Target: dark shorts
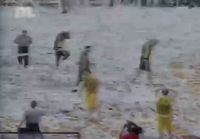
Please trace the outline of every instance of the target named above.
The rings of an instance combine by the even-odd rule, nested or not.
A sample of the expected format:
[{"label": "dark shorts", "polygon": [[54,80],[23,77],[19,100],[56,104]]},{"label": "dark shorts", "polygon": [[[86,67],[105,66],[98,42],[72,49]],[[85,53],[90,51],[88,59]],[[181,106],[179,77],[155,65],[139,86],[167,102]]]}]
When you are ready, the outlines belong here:
[{"label": "dark shorts", "polygon": [[65,50],[59,50],[61,51],[56,51],[56,56],[59,57],[63,56],[63,58],[64,60],[68,58],[70,56],[70,52]]},{"label": "dark shorts", "polygon": [[18,48],[18,52],[19,54],[28,53],[29,51],[29,47],[27,46],[19,46]]},{"label": "dark shorts", "polygon": [[139,65],[140,70],[148,71],[152,70],[150,68],[150,64],[149,59],[141,57],[140,62],[140,67]]},{"label": "dark shorts", "polygon": [[39,125],[40,124],[36,124],[35,123],[31,124],[26,124],[26,127],[29,132],[40,132]]},{"label": "dark shorts", "polygon": [[31,139],[38,139],[38,137],[41,139],[43,139],[43,136],[41,132],[40,133],[39,125],[37,124],[26,124],[26,128],[19,128],[18,131],[18,139],[29,139],[30,137],[31,136],[32,136]]}]

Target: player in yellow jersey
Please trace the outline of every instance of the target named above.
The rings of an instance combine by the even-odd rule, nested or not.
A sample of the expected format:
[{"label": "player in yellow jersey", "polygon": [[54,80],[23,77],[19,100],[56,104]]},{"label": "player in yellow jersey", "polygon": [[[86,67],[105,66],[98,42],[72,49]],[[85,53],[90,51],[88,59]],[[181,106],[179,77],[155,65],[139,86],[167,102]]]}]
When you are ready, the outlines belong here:
[{"label": "player in yellow jersey", "polygon": [[96,76],[92,73],[88,72],[85,72],[84,75],[85,76],[84,79],[84,83],[85,99],[86,105],[90,115],[91,117],[92,115],[99,107],[98,97],[99,85],[100,83]]},{"label": "player in yellow jersey", "polygon": [[168,96],[169,92],[169,90],[167,89],[166,89],[162,90],[162,92],[163,96],[158,100],[157,104],[157,108],[158,122],[158,129],[160,136],[161,139],[163,138],[164,132],[167,132],[168,136],[171,138],[172,122],[173,118],[172,101],[170,97]]}]

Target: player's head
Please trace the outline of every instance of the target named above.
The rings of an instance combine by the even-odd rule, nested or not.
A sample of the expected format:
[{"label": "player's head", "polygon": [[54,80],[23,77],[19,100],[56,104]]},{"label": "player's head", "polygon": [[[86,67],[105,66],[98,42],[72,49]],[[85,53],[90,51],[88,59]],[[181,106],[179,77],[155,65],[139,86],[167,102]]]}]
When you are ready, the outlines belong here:
[{"label": "player's head", "polygon": [[31,108],[33,108],[37,107],[37,101],[33,100],[33,102],[32,100],[30,104]]},{"label": "player's head", "polygon": [[61,32],[61,33],[64,39],[70,39],[70,32],[68,31],[65,31]]},{"label": "player's head", "polygon": [[26,30],[22,30],[22,33],[23,35],[27,35],[28,31]]},{"label": "player's head", "polygon": [[166,88],[162,90],[162,94],[165,96],[167,96],[169,94],[169,90]]},{"label": "player's head", "polygon": [[92,46],[88,45],[83,48],[86,50],[91,49],[91,47]]},{"label": "player's head", "polygon": [[88,45],[84,47],[85,52],[87,52],[87,53],[91,51],[91,46]]},{"label": "player's head", "polygon": [[155,39],[149,39],[148,43],[149,43],[151,48],[153,49],[155,46],[156,45],[159,43],[159,40]]}]

